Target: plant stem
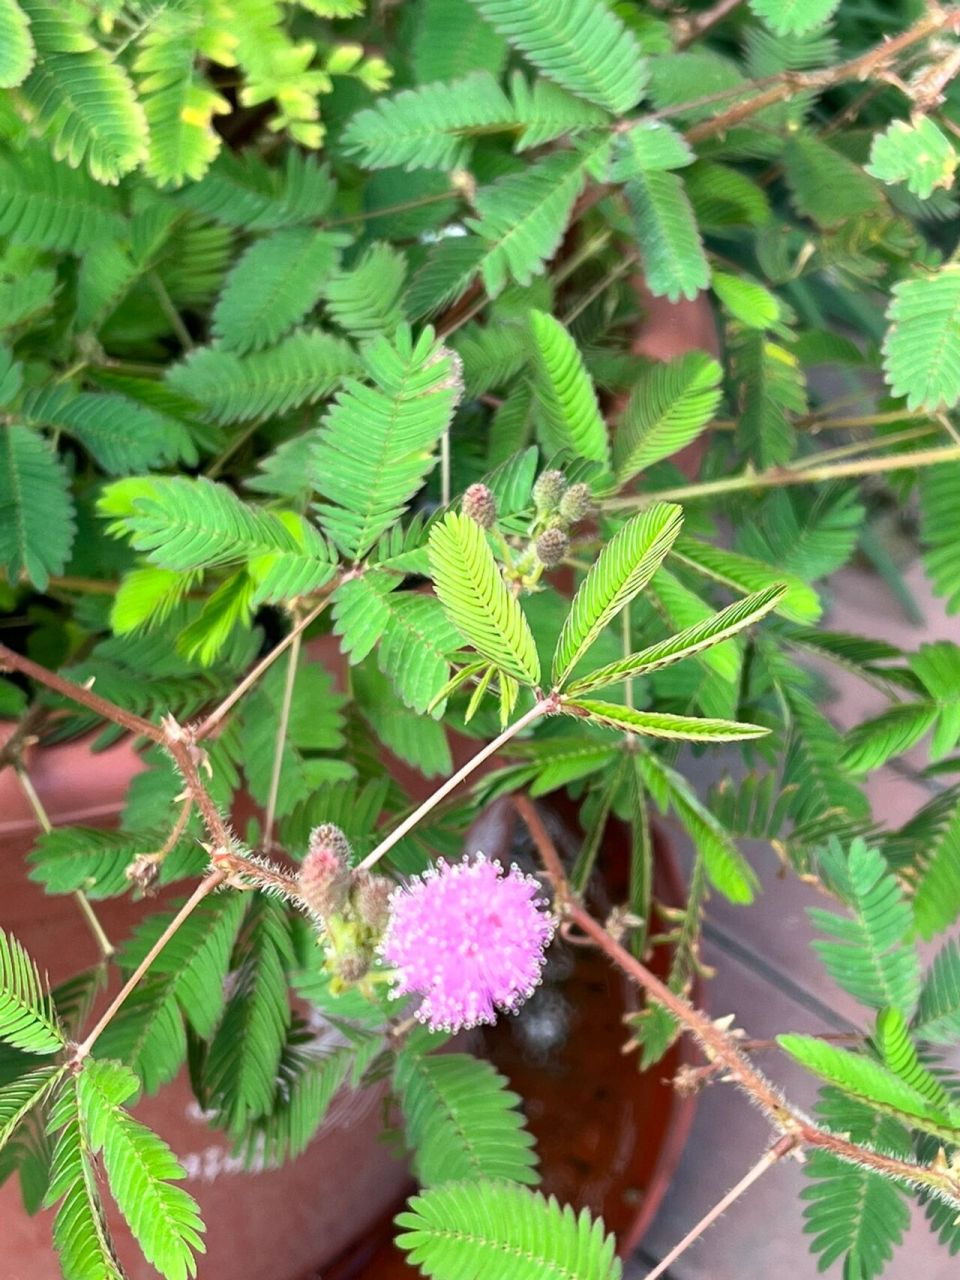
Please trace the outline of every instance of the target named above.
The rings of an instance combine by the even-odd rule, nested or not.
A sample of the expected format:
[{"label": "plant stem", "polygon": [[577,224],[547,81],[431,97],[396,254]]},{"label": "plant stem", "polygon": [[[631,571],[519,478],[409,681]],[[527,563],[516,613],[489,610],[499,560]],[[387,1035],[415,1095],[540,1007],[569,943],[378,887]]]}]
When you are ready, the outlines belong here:
[{"label": "plant stem", "polygon": [[551,277],[553,285],[558,285],[567,279],[586,261],[605,246],[613,234],[611,228],[604,228],[580,246],[578,250],[560,264]]},{"label": "plant stem", "polygon": [[566,314],[563,318],[563,323],[568,326],[618,279],[633,267],[639,259],[639,251],[632,250],[627,253],[609,270],[607,274],[590,289],[582,297]]},{"label": "plant stem", "polygon": [[245,426],[208,465],[204,473],[209,479],[215,479],[221,472],[227,462],[242,445],[253,436],[262,424],[262,418],[256,418],[246,426]]},{"label": "plant stem", "polygon": [[[819,452],[816,456],[818,465],[863,453],[885,448],[890,445],[906,443],[940,432],[939,424],[931,424],[911,428],[882,437],[856,441],[832,449]],[[809,457],[802,457],[785,464],[787,470],[803,470],[809,462]]]},{"label": "plant stem", "polygon": [[767,107],[779,103],[804,90],[821,91],[850,80],[868,80],[915,45],[944,30],[960,30],[960,10],[935,7],[909,29],[894,37],[889,38],[865,53],[829,69],[806,72],[787,72],[761,91],[721,112],[709,120],[694,125],[685,132],[687,142],[696,143],[723,133]]},{"label": "plant stem", "polygon": [[294,688],[298,667],[302,635],[302,631],[294,631],[287,663],[287,668],[276,738],[265,820],[263,843],[264,851],[269,852],[272,846],[273,832],[283,759],[283,755],[288,729]]},{"label": "plant stem", "polygon": [[91,1050],[96,1041],[116,1015],[129,996],[145,975],[155,959],[184,922],[202,901],[226,880],[226,873],[219,869],[211,872],[204,878],[167,926],[140,963],[89,1034],[74,1050],[71,1056],[71,1066],[76,1070]]},{"label": "plant stem", "polygon": [[440,442],[441,505],[445,508],[450,505],[451,497],[451,461],[450,428],[448,427],[442,434]]},{"label": "plant stem", "polygon": [[745,1192],[769,1169],[797,1147],[798,1138],[794,1135],[784,1135],[766,1152],[721,1200],[717,1202],[666,1256],[645,1276],[643,1280],[658,1280],[677,1259]]},{"label": "plant stem", "polygon": [[157,299],[161,309],[169,322],[183,349],[189,351],[194,348],[194,342],[181,317],[173,303],[159,275],[154,269],[147,273],[147,280]]},{"label": "plant stem", "polygon": [[477,753],[380,842],[368,856],[358,865],[357,870],[368,870],[375,864],[448,795],[452,793],[478,766],[498,751],[510,740],[541,716],[557,710],[557,704],[552,698],[539,698],[533,707]]},{"label": "plant stem", "polygon": [[413,210],[443,201],[462,199],[463,193],[460,189],[453,187],[441,193],[435,193],[392,205],[321,221],[320,225],[325,228],[351,224]]},{"label": "plant stem", "polygon": [[776,1088],[748,1061],[740,1046],[725,1029],[673,991],[620,944],[607,929],[590,915],[571,892],[559,855],[533,803],[525,795],[514,796],[514,804],[531,833],[554,889],[557,910],[573,923],[652,999],[665,1008],[683,1028],[693,1033],[709,1062],[723,1062],[727,1074],[795,1145],[826,1149],[841,1159],[917,1187],[928,1188],[960,1205],[960,1174],[938,1163],[926,1166],[876,1152],[816,1126],[788,1103]]},{"label": "plant stem", "polygon": [[678,49],[682,50],[699,38],[725,18],[741,4],[744,0],[718,0],[712,7],[697,14],[676,20],[675,29],[677,37],[676,44]]},{"label": "plant stem", "polygon": [[941,463],[960,460],[960,446],[953,445],[846,463],[805,465],[801,468],[776,467],[760,472],[749,471],[737,475],[634,496],[606,500],[601,505],[608,510],[644,507],[658,501],[694,500],[723,493],[829,481],[833,479],[886,473],[898,470],[937,465]]},{"label": "plant stem", "polygon": [[[325,597],[311,610],[299,620],[288,635],[273,648],[244,678],[228,696],[207,716],[196,730],[194,737],[197,742],[206,738],[240,699],[261,677],[285,651],[290,645],[297,643],[304,630],[316,620],[327,606],[333,588],[331,587]],[[338,579],[334,585],[338,585],[343,579]]]},{"label": "plant stem", "polygon": [[49,580],[49,586],[67,591],[75,591],[93,594],[108,594],[115,595],[119,589],[119,583],[109,581],[68,575],[69,576],[51,576]]},{"label": "plant stem", "polygon": [[[115,949],[84,892],[78,889],[72,895],[93,936],[104,962],[108,962],[115,953]],[[41,827],[45,833],[49,834],[53,828],[48,815],[28,773],[22,763],[18,762],[15,766],[16,776]]]},{"label": "plant stem", "polygon": [[0,670],[13,670],[30,677],[56,692],[86,707],[106,719],[138,735],[142,735],[157,743],[164,743],[164,734],[160,727],[104,699],[87,688],[71,681],[0,644]]}]

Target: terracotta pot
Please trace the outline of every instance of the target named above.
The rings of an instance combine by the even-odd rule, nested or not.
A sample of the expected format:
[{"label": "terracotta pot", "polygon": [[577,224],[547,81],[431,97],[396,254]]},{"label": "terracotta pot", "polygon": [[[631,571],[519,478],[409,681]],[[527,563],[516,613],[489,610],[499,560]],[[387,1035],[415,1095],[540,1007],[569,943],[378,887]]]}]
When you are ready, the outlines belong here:
[{"label": "terracotta pot", "polygon": [[[163,1136],[188,1170],[187,1187],[198,1200],[206,1227],[206,1255],[200,1264],[200,1275],[245,1280],[290,1280],[340,1254],[392,1205],[408,1181],[408,1171],[381,1143],[382,1090],[372,1088],[359,1094],[341,1093],[321,1130],[303,1156],[279,1169],[248,1173],[231,1157],[227,1144],[200,1116],[184,1072],[175,1081],[136,1106],[136,1115]],[[35,839],[38,825],[11,769],[0,772],[0,845],[5,871],[2,925],[22,941],[55,983],[95,964],[99,955],[71,896],[47,896],[40,886],[29,881],[25,858]],[[54,824],[112,825],[116,822],[129,781],[143,766],[127,741],[95,756],[83,740],[32,751],[29,774]],[[58,1280],[61,1274],[51,1243],[52,1210],[28,1218],[22,1207],[16,1177],[0,1187],[0,1256],[17,1262],[10,1280]],[[150,904],[135,903],[128,897],[97,902],[96,910],[110,938],[123,939],[144,916],[183,892],[180,885]],[[116,1212],[109,1212],[110,1225],[129,1280],[155,1280],[156,1272],[145,1262]]]},{"label": "terracotta pot", "polygon": [[[679,1096],[669,1083],[682,1063],[693,1060],[689,1043],[682,1038],[652,1071],[638,1072],[636,1058],[620,1053],[626,1034],[621,1017],[639,1007],[636,990],[595,951],[554,943],[542,987],[515,1018],[503,1018],[470,1047],[488,1058],[506,1075],[523,1102],[529,1126],[536,1139],[545,1192],[600,1215],[617,1237],[620,1255],[629,1257],[652,1222],[686,1144],[695,1109],[695,1098]],[[393,1214],[387,1214],[369,1237],[322,1274],[322,1280],[395,1280],[419,1274],[393,1245]],[[469,845],[507,862],[527,855],[525,835],[508,800],[496,803],[473,827]],[[626,897],[630,850],[629,830],[613,820],[603,841],[603,873],[594,906],[601,911]],[[655,899],[670,907],[684,902],[684,890],[674,854],[662,831],[655,830]],[[552,796],[540,806],[560,850],[573,855],[579,847],[575,806],[565,797]],[[662,947],[656,951],[651,966],[663,977],[671,957]],[[314,1268],[302,1280],[321,1280]]]}]

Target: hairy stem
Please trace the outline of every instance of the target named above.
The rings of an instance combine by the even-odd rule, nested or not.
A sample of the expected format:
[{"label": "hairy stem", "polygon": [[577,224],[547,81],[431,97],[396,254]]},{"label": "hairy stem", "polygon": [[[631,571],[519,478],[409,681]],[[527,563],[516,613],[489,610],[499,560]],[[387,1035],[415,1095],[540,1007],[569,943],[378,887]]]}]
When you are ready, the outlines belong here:
[{"label": "hairy stem", "polygon": [[652,999],[667,1009],[684,1029],[692,1032],[710,1062],[723,1062],[727,1078],[739,1086],[785,1137],[793,1138],[795,1145],[826,1149],[839,1158],[912,1185],[932,1189],[960,1204],[960,1175],[938,1164],[926,1166],[881,1153],[815,1126],[803,1113],[793,1107],[747,1058],[731,1034],[667,986],[628,951],[582,905],[572,893],[557,850],[533,803],[526,796],[515,796],[514,805],[529,829],[554,889],[557,909],[603,952]]},{"label": "hairy stem", "polygon": [[287,736],[295,682],[299,661],[302,631],[293,631],[294,638],[290,648],[274,751],[264,828],[263,847],[268,853],[272,846],[274,824],[282,769],[284,748]]},{"label": "hairy stem", "polygon": [[899,55],[944,30],[960,30],[960,12],[957,8],[943,9],[932,5],[926,16],[898,36],[887,39],[865,53],[829,69],[806,72],[787,72],[746,100],[737,103],[708,120],[693,126],[686,131],[687,142],[696,143],[723,133],[767,107],[788,99],[798,92],[806,90],[822,91],[845,82],[872,78],[895,62]]},{"label": "hairy stem", "polygon": [[76,1070],[91,1051],[96,1041],[117,1014],[129,996],[143,978],[162,949],[201,902],[227,878],[223,870],[214,870],[204,878],[174,917],[131,975],[92,1030],[82,1042],[76,1046],[71,1055],[71,1066]]},{"label": "hairy stem", "polygon": [[769,1169],[797,1147],[798,1138],[794,1135],[784,1135],[757,1161],[729,1192],[724,1195],[656,1266],[645,1275],[644,1280],[658,1280],[677,1259],[734,1203]]},{"label": "hairy stem", "polygon": [[56,692],[93,711],[99,716],[120,726],[137,735],[142,735],[157,743],[164,742],[164,734],[160,727],[96,694],[92,690],[71,681],[0,644],[0,671],[15,671],[28,676]]},{"label": "hairy stem", "polygon": [[367,870],[373,866],[447,796],[451,793],[483,763],[525,728],[541,716],[557,709],[557,703],[549,698],[540,698],[533,707],[477,753],[380,842],[368,856],[358,865],[357,870]]},{"label": "hairy stem", "polygon": [[796,468],[776,467],[760,472],[747,471],[738,475],[638,495],[606,500],[601,505],[610,510],[644,507],[659,501],[693,500],[719,494],[800,484],[819,483],[839,478],[856,477],[935,465],[960,460],[960,445],[951,445],[878,458],[868,458],[850,462],[806,465]]}]

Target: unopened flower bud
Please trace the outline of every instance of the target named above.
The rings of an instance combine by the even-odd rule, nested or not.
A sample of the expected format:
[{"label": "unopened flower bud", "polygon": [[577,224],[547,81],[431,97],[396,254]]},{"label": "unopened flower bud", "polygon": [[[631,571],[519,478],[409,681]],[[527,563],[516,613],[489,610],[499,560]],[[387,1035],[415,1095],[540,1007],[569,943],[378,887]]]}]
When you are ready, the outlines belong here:
[{"label": "unopened flower bud", "polygon": [[354,983],[359,981],[368,973],[370,966],[369,958],[358,952],[351,952],[337,957],[334,964],[335,974],[343,983]]},{"label": "unopened flower bud", "polygon": [[346,901],[349,887],[349,878],[344,858],[331,843],[323,844],[314,840],[315,832],[311,836],[310,847],[301,867],[299,875],[299,892],[302,899],[314,913],[323,919],[338,913]]},{"label": "unopened flower bud", "polygon": [[533,488],[533,499],[538,513],[548,513],[557,509],[564,494],[566,483],[561,472],[557,470],[549,470],[542,473],[538,478]]},{"label": "unopened flower bud", "polygon": [[337,855],[344,864],[349,863],[351,856],[351,848],[346,836],[340,828],[331,823],[323,823],[313,828],[310,833],[308,844],[308,855],[316,849],[327,848]]},{"label": "unopened flower bud", "polygon": [[553,567],[560,563],[566,555],[569,548],[569,538],[563,530],[557,527],[552,527],[544,531],[538,538],[535,545],[536,552],[541,562],[548,568]]},{"label": "unopened flower bud", "polygon": [[353,902],[360,921],[376,934],[382,933],[388,921],[390,908],[390,900],[394,887],[393,882],[385,877],[360,871],[354,878],[354,893]]},{"label": "unopened flower bud", "polygon": [[584,483],[579,483],[572,486],[564,493],[559,506],[560,515],[568,522],[575,523],[583,519],[591,509],[592,503],[592,494],[588,485]]},{"label": "unopened flower bud", "polygon": [[468,487],[463,496],[462,507],[463,514],[485,529],[491,528],[496,518],[496,502],[493,494],[487,486],[481,483],[477,483]]}]

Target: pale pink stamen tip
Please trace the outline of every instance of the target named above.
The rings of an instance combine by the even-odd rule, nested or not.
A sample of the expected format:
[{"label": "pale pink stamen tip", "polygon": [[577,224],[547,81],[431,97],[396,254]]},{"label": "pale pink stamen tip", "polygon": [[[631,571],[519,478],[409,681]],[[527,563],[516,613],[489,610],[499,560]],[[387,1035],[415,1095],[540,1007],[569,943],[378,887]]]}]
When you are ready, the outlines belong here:
[{"label": "pale pink stamen tip", "polygon": [[514,1012],[540,982],[545,950],[553,935],[556,922],[545,912],[540,883],[513,866],[505,874],[499,863],[481,855],[450,866],[444,860],[391,895],[391,916],[380,951],[385,963],[397,971],[394,995],[419,994],[423,999],[416,1016],[434,1030],[452,1031],[494,1021],[498,1009]]}]

